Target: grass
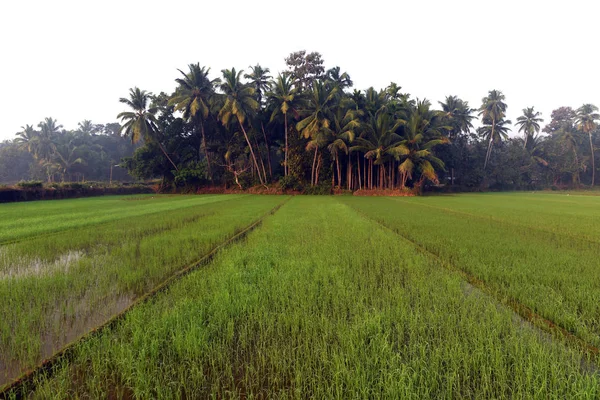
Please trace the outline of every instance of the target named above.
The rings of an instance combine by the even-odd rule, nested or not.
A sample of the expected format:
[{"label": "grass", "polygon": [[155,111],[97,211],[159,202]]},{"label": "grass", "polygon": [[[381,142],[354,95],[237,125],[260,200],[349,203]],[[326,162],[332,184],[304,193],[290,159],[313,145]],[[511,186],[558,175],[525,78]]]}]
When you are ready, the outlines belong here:
[{"label": "grass", "polygon": [[[108,329],[75,345],[72,357],[61,359],[49,375],[36,375],[34,383],[8,395],[43,399],[98,398],[415,398],[599,398],[600,382],[597,362],[568,341],[540,330],[500,303],[506,296],[518,300],[593,345],[598,342],[599,289],[594,232],[600,198],[571,196],[543,194],[501,194],[417,198],[293,197],[244,239],[223,249],[210,263],[179,280],[152,299],[136,307]],[[1,279],[15,262],[0,263],[0,312],[11,317],[2,322],[3,353],[17,347],[12,358],[32,366],[39,358],[42,332],[58,332],[102,308],[139,295],[286,199],[273,196],[216,196],[217,200],[201,202],[204,197],[160,199],[164,212],[152,212],[88,226],[82,225],[48,236],[35,236],[0,248],[4,256],[28,266],[37,261],[44,266],[32,272],[26,268]],[[446,262],[479,278],[491,290],[481,291],[467,283],[461,275],[443,268]],[[65,254],[79,254],[75,265],[63,268]],[[178,204],[196,199],[198,206],[168,206],[169,200]],[[590,219],[580,226],[572,219]],[[58,309],[60,317],[47,312]]]},{"label": "grass", "polygon": [[195,200],[196,205],[177,208],[167,213],[154,212],[146,215],[126,218],[113,223],[64,231],[50,237],[44,236],[4,246],[0,249],[0,323],[0,385],[16,377],[21,370],[35,365],[65,345],[125,308],[136,299],[173,273],[200,258],[214,247],[258,219],[282,201],[281,197],[222,196],[202,202],[202,197],[182,201]]},{"label": "grass", "polygon": [[564,204],[558,199],[545,194],[532,198],[517,195],[475,196],[460,196],[447,202],[444,208],[438,208],[441,200],[418,201],[383,198],[369,201],[359,198],[344,199],[345,203],[368,215],[397,232],[486,283],[500,297],[512,298],[594,346],[600,346],[600,271],[598,267],[598,244],[580,232],[580,228],[570,229],[577,220],[597,231],[600,215],[593,204],[600,206],[600,199],[596,197],[582,197],[580,205]]},{"label": "grass", "polygon": [[599,377],[582,363],[582,354],[537,331],[491,299],[470,286],[390,231],[333,197],[295,197],[243,241],[223,251],[212,264],[185,277],[150,302],[133,309],[116,327],[77,346],[74,358],[59,365],[51,378],[41,378],[31,398],[96,398],[117,397],[160,398],[563,398],[567,397],[596,398],[599,394]]}]

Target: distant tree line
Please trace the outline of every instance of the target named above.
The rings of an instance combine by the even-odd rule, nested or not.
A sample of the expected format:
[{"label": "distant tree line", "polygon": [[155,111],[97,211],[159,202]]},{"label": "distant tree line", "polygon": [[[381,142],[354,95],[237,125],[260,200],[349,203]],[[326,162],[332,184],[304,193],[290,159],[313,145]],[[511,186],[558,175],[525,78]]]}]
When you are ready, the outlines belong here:
[{"label": "distant tree line", "polygon": [[427,100],[414,99],[394,82],[384,89],[355,90],[350,75],[337,67],[326,69],[321,54],[299,51],[286,58],[287,69],[276,76],[260,65],[251,66],[246,74],[233,68],[221,70],[221,77],[210,77],[210,68],[191,63],[186,70],[180,70],[173,93],[153,94],[137,88],[131,88],[128,97],[119,99],[127,109],[118,115],[121,125],[108,124],[97,129],[86,120],[75,132],[61,131],[54,120],[48,119],[35,128],[27,125],[13,142],[5,142],[0,149],[0,163],[15,165],[13,171],[29,170],[30,176],[45,175],[48,180],[81,177],[107,180],[107,166],[119,160],[132,176],[141,179],[161,177],[168,186],[230,185],[244,188],[257,185],[267,186],[276,183],[287,189],[397,189],[420,187],[424,185],[454,187],[463,190],[495,189],[500,190],[595,185],[596,165],[594,155],[598,142],[598,108],[588,103],[578,108],[562,107],[553,111],[549,122],[542,128],[544,120],[534,107],[525,108],[515,122],[516,136],[508,137],[513,123],[506,119],[507,105],[502,91],[490,90],[477,109],[455,96],[449,96],[436,108]]},{"label": "distant tree line", "polygon": [[119,123],[95,124],[88,120],[81,121],[76,130],[65,130],[54,118],[46,118],[36,126],[27,125],[17,134],[15,139],[0,143],[0,183],[12,183],[25,180],[38,180],[50,183],[70,181],[112,181],[134,180],[126,170],[118,166],[122,158],[130,156],[135,149],[130,140],[121,136]]}]

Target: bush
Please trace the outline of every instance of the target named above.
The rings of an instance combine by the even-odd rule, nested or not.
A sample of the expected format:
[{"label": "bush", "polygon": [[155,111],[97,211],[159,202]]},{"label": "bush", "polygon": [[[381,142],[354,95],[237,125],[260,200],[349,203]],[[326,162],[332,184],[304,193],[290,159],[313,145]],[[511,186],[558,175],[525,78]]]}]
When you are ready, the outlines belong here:
[{"label": "bush", "polygon": [[305,188],[304,190],[304,194],[309,195],[331,195],[332,193],[331,183],[327,182],[323,182],[315,186],[310,186]]},{"label": "bush", "polygon": [[292,175],[290,175],[280,178],[278,183],[281,190],[286,191],[286,190],[301,191],[303,190],[303,187],[300,181],[297,177]]},{"label": "bush", "polygon": [[43,182],[41,181],[37,181],[31,180],[33,181],[22,181],[18,183],[17,182],[17,186],[22,188],[24,189],[43,188]]}]

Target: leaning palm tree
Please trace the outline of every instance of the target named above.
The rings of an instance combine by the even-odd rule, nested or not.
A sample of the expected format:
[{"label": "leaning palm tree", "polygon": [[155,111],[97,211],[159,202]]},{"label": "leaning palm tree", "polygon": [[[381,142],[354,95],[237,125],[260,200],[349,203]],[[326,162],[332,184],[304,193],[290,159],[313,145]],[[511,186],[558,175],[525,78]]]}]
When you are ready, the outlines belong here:
[{"label": "leaning palm tree", "polygon": [[129,98],[120,98],[119,101],[129,106],[133,110],[119,113],[116,118],[121,119],[122,124],[120,131],[129,136],[133,145],[143,139],[143,140],[156,143],[159,147],[165,156],[178,172],[178,168],[169,156],[160,141],[160,133],[157,125],[156,108],[148,108],[148,104],[150,100],[150,94],[144,90],[136,88],[130,89]]},{"label": "leaning palm tree", "polygon": [[591,153],[592,171],[592,178],[591,185],[594,186],[595,182],[595,169],[594,150],[592,136],[592,132],[596,130],[597,125],[596,121],[600,120],[600,114],[598,114],[598,107],[591,104],[585,104],[577,109],[577,114],[576,123],[579,130],[589,135],[589,140]]},{"label": "leaning palm tree", "polygon": [[212,179],[211,163],[207,147],[207,143],[205,131],[205,123],[210,113],[210,103],[215,93],[214,86],[220,82],[220,79],[209,80],[208,75],[210,68],[200,67],[199,63],[188,65],[189,70],[188,74],[179,69],[178,71],[184,76],[175,80],[179,85],[173,97],[170,99],[169,104],[175,105],[175,111],[183,111],[183,117],[187,120],[200,128],[201,138],[201,144],[206,160],[209,179]]},{"label": "leaning palm tree", "polygon": [[495,121],[495,124],[486,124],[479,128],[478,131],[479,135],[490,144],[488,147],[488,152],[486,155],[486,163],[484,166],[484,170],[491,157],[491,151],[493,143],[499,144],[504,140],[508,139],[508,133],[511,129],[510,128],[511,121],[509,120],[500,119],[500,120]]},{"label": "leaning palm tree", "polygon": [[247,119],[257,111],[258,107],[258,101],[254,98],[255,88],[241,82],[241,77],[243,70],[236,72],[235,67],[230,70],[226,69],[222,70],[223,76],[223,81],[220,87],[225,96],[225,100],[218,114],[218,117],[223,125],[229,125],[232,119],[236,119],[243,133],[253,161],[260,183],[264,185],[266,176],[263,178],[251,143],[244,125]]},{"label": "leaning palm tree", "polygon": [[540,123],[544,121],[541,117],[541,113],[534,111],[534,107],[523,108],[523,115],[518,117],[516,124],[519,128],[518,131],[523,132],[524,136],[524,144],[523,148],[526,148],[528,140],[540,132]]},{"label": "leaning palm tree", "polygon": [[482,98],[482,104],[480,108],[479,115],[482,116],[482,123],[490,126],[491,132],[489,135],[489,142],[484,165],[485,170],[491,154],[493,144],[493,140],[497,137],[495,133],[496,126],[505,116],[507,106],[505,102],[504,103],[505,98],[504,94],[498,90],[491,90],[486,97]]},{"label": "leaning palm tree", "polygon": [[327,138],[332,136],[333,132],[331,128],[333,116],[332,114],[334,103],[338,89],[324,84],[322,81],[315,81],[310,91],[307,95],[306,108],[303,112],[306,117],[297,123],[296,128],[304,138],[311,139],[307,148],[308,151],[315,150],[311,172],[311,185],[318,184],[318,173],[317,162],[318,150],[328,142]]},{"label": "leaning palm tree", "polygon": [[293,86],[293,82],[288,74],[280,74],[275,82],[271,85],[272,89],[268,94],[268,101],[273,105],[273,111],[269,122],[273,122],[278,115],[281,114],[284,116],[285,147],[284,156],[284,176],[287,176],[289,172],[288,163],[288,113],[291,112],[297,117],[300,100],[297,89]]}]

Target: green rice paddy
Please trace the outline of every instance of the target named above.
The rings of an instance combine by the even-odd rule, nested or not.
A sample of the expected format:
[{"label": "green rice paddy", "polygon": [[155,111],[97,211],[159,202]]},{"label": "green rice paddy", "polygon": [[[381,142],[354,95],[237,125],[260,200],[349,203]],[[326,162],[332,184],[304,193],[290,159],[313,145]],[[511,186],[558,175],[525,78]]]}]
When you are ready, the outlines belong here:
[{"label": "green rice paddy", "polygon": [[[600,397],[599,361],[595,349],[600,346],[600,197],[557,194],[517,193],[405,198],[278,196],[154,196],[112,197],[0,205],[0,358],[0,387],[7,385],[72,342],[71,354],[5,393],[5,397],[50,398],[298,398],[577,398],[592,399]],[[164,281],[258,221],[262,222],[242,239],[224,246],[214,257],[151,298],[134,306],[114,323],[81,341],[76,339],[124,310]]]}]

